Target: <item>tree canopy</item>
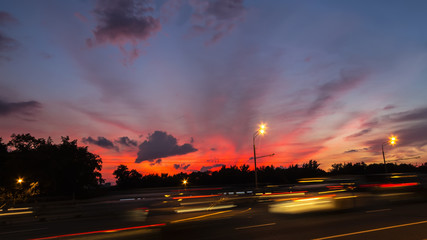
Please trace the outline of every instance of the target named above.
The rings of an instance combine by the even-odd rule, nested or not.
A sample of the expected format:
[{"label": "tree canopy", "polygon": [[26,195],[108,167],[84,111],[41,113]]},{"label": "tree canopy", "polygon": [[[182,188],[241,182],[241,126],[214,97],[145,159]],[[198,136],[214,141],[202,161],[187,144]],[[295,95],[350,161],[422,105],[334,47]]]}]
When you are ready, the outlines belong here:
[{"label": "tree canopy", "polygon": [[[181,173],[173,175],[165,174],[154,174],[142,175],[136,169],[129,170],[127,166],[123,165],[118,166],[114,173],[118,187],[123,188],[148,187],[171,186],[177,186],[182,184],[183,179],[187,179],[193,185],[215,185],[238,184],[252,184],[254,179],[254,171],[249,170],[249,165],[245,164],[241,166],[223,166],[217,171],[213,171],[185,173]],[[312,177],[326,175],[325,171],[319,168],[319,163],[314,160],[310,160],[309,162],[301,165],[293,165],[288,168],[269,166],[263,166],[258,169],[258,181],[264,183],[294,183],[298,178],[307,177]]]},{"label": "tree canopy", "polygon": [[23,179],[23,184],[38,183],[41,195],[63,195],[83,193],[89,189],[97,186],[104,181],[100,172],[102,165],[102,160],[99,156],[88,151],[88,147],[81,147],[77,145],[77,140],[72,140],[68,137],[62,137],[60,144],[54,144],[50,137],[46,140],[42,138],[36,138],[29,134],[13,134],[10,141],[6,144],[0,139],[0,187],[7,189],[12,189],[16,187],[18,177]]}]

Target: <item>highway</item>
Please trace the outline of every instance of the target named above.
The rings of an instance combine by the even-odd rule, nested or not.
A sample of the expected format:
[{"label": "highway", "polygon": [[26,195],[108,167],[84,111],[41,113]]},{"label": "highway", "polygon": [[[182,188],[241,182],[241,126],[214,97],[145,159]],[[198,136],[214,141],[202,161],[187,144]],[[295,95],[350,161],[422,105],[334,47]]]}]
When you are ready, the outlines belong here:
[{"label": "highway", "polygon": [[319,239],[399,239],[416,240],[427,239],[427,202],[418,202],[401,202],[371,205],[347,210],[322,212],[303,214],[282,214],[268,212],[268,203],[259,203],[245,204],[224,209],[181,213],[162,211],[150,213],[144,221],[128,221],[124,218],[93,216],[50,221],[37,221],[0,225],[0,239]]}]

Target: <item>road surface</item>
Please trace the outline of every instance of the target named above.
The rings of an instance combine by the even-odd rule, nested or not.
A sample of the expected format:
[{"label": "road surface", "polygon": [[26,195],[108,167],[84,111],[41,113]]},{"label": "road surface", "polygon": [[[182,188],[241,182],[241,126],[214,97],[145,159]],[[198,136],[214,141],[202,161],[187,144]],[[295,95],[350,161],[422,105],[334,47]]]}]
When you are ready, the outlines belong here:
[{"label": "road surface", "polygon": [[397,239],[418,240],[427,239],[427,203],[423,202],[401,203],[370,206],[338,212],[330,212],[290,215],[269,213],[267,204],[258,203],[224,209],[183,213],[162,212],[150,213],[145,221],[131,222],[123,218],[105,217],[94,217],[76,218],[53,221],[38,221],[18,223],[0,226],[0,239],[297,239],[336,239],[340,240],[359,239]]}]

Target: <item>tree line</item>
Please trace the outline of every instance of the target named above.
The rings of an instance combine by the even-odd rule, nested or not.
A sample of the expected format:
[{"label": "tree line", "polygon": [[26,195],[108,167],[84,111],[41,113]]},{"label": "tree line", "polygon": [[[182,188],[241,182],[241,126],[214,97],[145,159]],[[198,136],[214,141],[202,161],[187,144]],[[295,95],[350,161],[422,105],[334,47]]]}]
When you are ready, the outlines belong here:
[{"label": "tree line", "polygon": [[38,194],[42,196],[73,196],[85,193],[91,189],[95,188],[104,181],[100,172],[102,167],[102,160],[99,156],[88,151],[87,146],[83,147],[77,145],[77,140],[72,140],[68,137],[61,137],[61,143],[55,144],[50,137],[47,140],[42,138],[36,138],[28,134],[13,134],[10,141],[5,144],[0,137],[0,205],[8,200],[18,198],[22,200],[20,196],[29,196]]},{"label": "tree line", "polygon": [[[215,171],[184,173],[179,173],[174,175],[164,174],[151,174],[143,175],[134,169],[130,170],[124,165],[119,165],[113,173],[116,179],[117,187],[122,188],[153,187],[178,186],[182,185],[182,181],[185,179],[192,185],[213,185],[236,184],[253,184],[254,178],[254,171],[249,169],[249,165],[235,166],[222,166],[220,170]],[[334,163],[329,171],[325,171],[319,168],[320,164],[316,160],[311,160],[307,163],[291,165],[287,168],[270,166],[263,166],[258,169],[258,181],[262,184],[285,184],[296,183],[298,179],[302,178],[341,175],[356,175],[367,174],[384,173],[385,169],[383,164],[367,164],[363,162],[355,163]],[[389,163],[387,166],[387,172],[422,172],[427,173],[427,162],[419,166],[415,166],[411,164],[397,164]]]},{"label": "tree line", "polygon": [[[119,188],[153,187],[177,186],[181,185],[183,180],[186,178],[191,185],[215,185],[238,184],[249,184],[253,182],[254,176],[254,171],[249,169],[249,165],[244,164],[240,166],[222,166],[220,170],[216,171],[197,172],[187,173],[182,172],[174,175],[170,175],[165,173],[159,174],[151,174],[143,175],[134,169],[130,170],[124,165],[119,165],[113,173],[116,179],[116,183]],[[314,160],[310,160],[309,162],[301,165],[293,165],[288,168],[283,168],[271,166],[261,166],[257,171],[259,182],[268,183],[288,183],[295,182],[297,178],[323,176],[326,172],[319,168],[319,164]]]}]

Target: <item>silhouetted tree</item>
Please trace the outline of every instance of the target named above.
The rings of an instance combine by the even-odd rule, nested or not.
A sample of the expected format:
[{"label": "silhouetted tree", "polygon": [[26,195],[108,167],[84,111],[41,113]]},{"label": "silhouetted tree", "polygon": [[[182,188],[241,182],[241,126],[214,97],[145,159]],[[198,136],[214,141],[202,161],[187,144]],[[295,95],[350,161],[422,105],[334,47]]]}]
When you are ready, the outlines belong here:
[{"label": "silhouetted tree", "polygon": [[335,175],[338,174],[365,174],[366,172],[367,165],[363,162],[352,164],[354,163],[337,163],[332,165],[332,170],[331,168],[330,173]]},{"label": "silhouetted tree", "polygon": [[115,175],[117,185],[122,188],[129,188],[142,187],[143,185],[143,176],[137,170],[133,169],[129,171],[128,167],[124,165],[119,165],[117,169],[113,172],[113,175]]},{"label": "silhouetted tree", "polygon": [[15,185],[17,177],[22,177],[26,183],[38,183],[42,195],[61,195],[78,194],[86,192],[90,189],[98,186],[103,180],[100,172],[102,165],[102,159],[97,155],[89,152],[87,147],[81,147],[77,146],[77,140],[70,141],[69,137],[62,137],[62,142],[59,144],[54,144],[50,137],[46,140],[42,138],[37,139],[29,134],[13,134],[7,145],[8,149],[4,150],[4,144],[0,143],[0,167],[0,174],[1,176],[0,185],[7,189],[11,189]]}]

